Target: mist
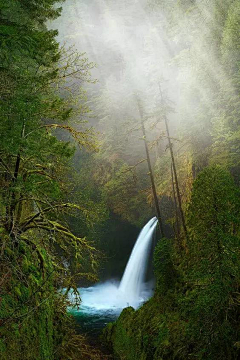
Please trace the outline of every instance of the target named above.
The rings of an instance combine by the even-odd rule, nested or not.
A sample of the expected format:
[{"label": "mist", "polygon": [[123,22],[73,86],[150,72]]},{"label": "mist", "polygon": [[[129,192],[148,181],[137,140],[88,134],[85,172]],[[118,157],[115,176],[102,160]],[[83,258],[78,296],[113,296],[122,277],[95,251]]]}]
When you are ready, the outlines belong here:
[{"label": "mist", "polygon": [[165,21],[162,14],[151,11],[147,1],[126,1],[118,3],[114,1],[85,1],[69,0],[64,3],[61,17],[51,25],[59,30],[59,41],[67,47],[72,46],[79,52],[85,52],[90,61],[96,62],[97,67],[91,74],[98,82],[93,91],[107,95],[111,106],[118,107],[120,114],[124,112],[125,104],[131,102],[131,111],[130,116],[136,115],[136,108],[134,94],[138,93],[145,101],[146,106],[151,110],[157,99],[159,80],[164,79],[166,83],[165,88],[169,89],[172,99],[176,99],[178,95],[178,89],[173,81],[176,76],[176,67],[170,63],[169,46],[164,28]]},{"label": "mist", "polygon": [[[1,3],[0,50],[0,275],[1,283],[0,308],[1,320],[0,359],[18,360],[20,351],[22,360],[37,359],[164,359],[229,360],[239,358],[240,214],[240,0],[8,0]],[[80,326],[75,326],[70,311]]]},{"label": "mist", "polygon": [[[58,41],[67,48],[73,46],[79,53],[85,53],[89,60],[96,63],[96,67],[92,72],[92,77],[96,79],[98,83],[88,88],[92,102],[95,96],[100,98],[94,115],[100,120],[110,117],[113,126],[116,116],[122,119],[140,118],[136,104],[136,94],[140,97],[146,114],[151,114],[160,103],[159,83],[166,97],[171,102],[176,115],[170,114],[172,132],[177,133],[180,124],[182,128],[192,124],[193,114],[201,101],[205,102],[208,111],[212,111],[212,104],[215,93],[211,91],[212,87],[219,86],[220,82],[230,81],[221,66],[219,59],[220,54],[211,45],[211,36],[221,24],[215,24],[216,15],[208,1],[196,1],[188,19],[182,7],[170,18],[166,8],[176,7],[175,2],[163,2],[143,0],[139,1],[131,0],[118,2],[101,0],[87,1],[67,0],[63,5],[62,15],[59,19],[51,23],[51,27],[59,30]],[[101,121],[101,130],[112,125],[107,122]],[[219,13],[225,5],[219,2]]]},{"label": "mist", "polygon": [[[114,159],[120,159],[132,167],[145,158],[144,145],[138,140],[142,137],[139,125],[140,114],[137,98],[141,104],[147,135],[151,148],[151,156],[155,170],[157,186],[161,193],[170,193],[170,178],[169,157],[167,153],[166,131],[162,119],[163,112],[167,114],[170,130],[179,167],[184,166],[179,176],[183,179],[183,195],[186,188],[185,179],[189,174],[192,162],[196,162],[196,167],[200,169],[208,163],[209,149],[214,141],[214,128],[219,128],[218,119],[220,93],[225,85],[234,92],[232,80],[223,65],[223,49],[215,44],[214,37],[222,35],[227,9],[231,1],[225,3],[219,2],[217,9],[207,1],[195,1],[188,9],[184,2],[177,4],[173,1],[131,0],[118,2],[101,0],[87,1],[68,0],[62,4],[63,8],[61,17],[51,23],[51,27],[59,30],[58,41],[66,48],[71,47],[82,53],[97,66],[91,71],[92,78],[98,81],[94,84],[84,84],[88,97],[88,104],[91,110],[87,118],[89,123],[98,133],[101,144],[102,158],[109,159],[109,152]],[[140,165],[140,169],[144,170],[144,165]]]}]

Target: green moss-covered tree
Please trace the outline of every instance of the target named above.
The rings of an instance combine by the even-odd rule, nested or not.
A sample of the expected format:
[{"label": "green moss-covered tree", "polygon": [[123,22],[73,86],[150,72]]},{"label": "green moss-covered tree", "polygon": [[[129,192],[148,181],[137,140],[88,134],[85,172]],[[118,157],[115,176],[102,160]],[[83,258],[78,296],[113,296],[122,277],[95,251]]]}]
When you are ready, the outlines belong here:
[{"label": "green moss-covered tree", "polygon": [[[74,204],[68,201],[69,179],[66,173],[69,159],[75,151],[71,141],[60,141],[61,135],[60,131],[69,133],[79,145],[93,149],[95,145],[91,133],[81,126],[81,120],[88,108],[83,104],[79,108],[74,101],[74,96],[83,81],[89,81],[89,70],[93,67],[83,55],[60,49],[56,39],[57,32],[46,28],[45,22],[59,16],[61,10],[56,7],[56,0],[32,1],[0,1],[0,40],[1,44],[0,57],[0,169],[0,204],[1,210],[0,241],[1,273],[0,308],[0,359],[18,359],[21,353],[21,359],[52,359],[63,358],[64,348],[63,343],[68,341],[67,326],[69,320],[66,314],[66,298],[57,291],[60,286],[69,287],[76,286],[76,282],[81,276],[93,278],[96,267],[96,252],[94,247],[86,241],[84,235],[80,237],[73,234],[66,221],[66,215],[78,212],[91,219],[91,214],[83,203]],[[71,127],[69,120],[76,112],[80,113],[78,130]],[[72,86],[70,92],[69,85],[70,81]]]}]

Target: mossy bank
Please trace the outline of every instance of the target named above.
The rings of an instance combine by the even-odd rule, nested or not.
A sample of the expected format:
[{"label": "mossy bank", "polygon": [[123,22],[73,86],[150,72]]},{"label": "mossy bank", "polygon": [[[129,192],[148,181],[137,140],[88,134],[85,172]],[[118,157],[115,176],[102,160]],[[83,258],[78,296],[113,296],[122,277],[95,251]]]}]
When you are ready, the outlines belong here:
[{"label": "mossy bank", "polygon": [[239,256],[239,203],[235,200],[239,197],[239,193],[230,174],[219,167],[210,167],[200,173],[193,186],[192,196],[187,212],[187,221],[189,232],[189,239],[181,242],[180,247],[178,241],[166,239],[161,239],[156,247],[154,261],[157,284],[155,294],[153,298],[136,311],[131,307],[124,309],[117,322],[109,325],[104,331],[103,338],[113,351],[116,359],[137,360],[167,360],[174,359],[225,360],[238,359],[240,355],[240,347],[239,304],[240,300],[239,285],[239,270],[240,265]]}]

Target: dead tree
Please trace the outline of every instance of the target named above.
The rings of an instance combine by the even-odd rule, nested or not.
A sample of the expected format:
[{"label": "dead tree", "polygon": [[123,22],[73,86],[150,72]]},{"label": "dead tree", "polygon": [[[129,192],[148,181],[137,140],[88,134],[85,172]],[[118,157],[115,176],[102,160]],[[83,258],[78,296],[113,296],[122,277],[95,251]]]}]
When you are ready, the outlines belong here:
[{"label": "dead tree", "polygon": [[137,99],[139,112],[140,114],[141,127],[143,135],[143,137],[145,148],[147,161],[151,183],[152,191],[154,199],[157,215],[158,220],[160,229],[161,236],[164,237],[163,223],[158,199],[156,189],[153,172],[152,169],[151,161],[149,151],[148,144],[145,127],[144,122],[143,113],[141,105],[139,99]]},{"label": "dead tree", "polygon": [[[178,202],[179,210],[182,222],[182,224],[185,236],[188,238],[188,234],[186,224],[184,213],[182,207],[182,203],[181,196],[180,192],[178,179],[175,162],[175,159],[173,151],[173,146],[171,140],[168,123],[168,119],[165,113],[164,112],[163,117],[165,125],[167,138],[168,140],[168,144],[170,152],[172,165],[173,173],[175,182],[176,192]],[[161,97],[161,101],[163,104],[163,98],[161,88],[159,84],[159,88]]]}]

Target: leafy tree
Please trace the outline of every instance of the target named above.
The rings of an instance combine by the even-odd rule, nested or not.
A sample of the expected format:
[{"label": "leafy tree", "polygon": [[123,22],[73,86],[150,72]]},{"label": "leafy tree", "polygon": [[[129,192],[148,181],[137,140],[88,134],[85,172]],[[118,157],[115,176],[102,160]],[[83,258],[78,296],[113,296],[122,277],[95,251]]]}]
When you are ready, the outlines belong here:
[{"label": "leafy tree", "polygon": [[190,234],[190,239],[187,245],[189,250],[187,258],[185,278],[190,288],[183,299],[183,310],[189,321],[188,334],[190,344],[192,344],[194,352],[199,359],[234,359],[237,352],[236,344],[239,334],[239,327],[237,323],[239,298],[239,248],[240,244],[239,231],[240,220],[239,197],[239,190],[235,185],[233,179],[229,173],[220,167],[210,167],[202,171],[194,183],[191,201],[188,210],[188,227]]},{"label": "leafy tree", "polygon": [[[74,97],[79,94],[79,88],[84,81],[90,81],[90,71],[93,66],[83,54],[78,54],[72,49],[66,50],[60,49],[56,39],[57,32],[46,28],[45,21],[56,18],[61,12],[55,6],[57,1],[45,0],[40,2],[11,0],[1,2],[0,29],[1,52],[0,50],[1,73],[0,96],[0,174],[1,238],[0,242],[1,252],[1,295],[0,314],[2,325],[1,330],[0,355],[1,359],[18,359],[21,352],[22,359],[44,359],[62,358],[63,346],[69,339],[67,333],[68,316],[66,314],[66,298],[57,291],[58,287],[75,287],[79,278],[86,277],[92,279],[96,278],[97,255],[94,246],[87,241],[84,235],[78,236],[73,233],[66,222],[66,216],[80,212],[88,220],[95,216],[83,203],[71,203],[68,199],[70,184],[67,172],[70,157],[74,154],[73,142],[60,140],[64,138],[63,132],[68,133],[79,145],[92,150],[97,147],[91,130],[83,128],[83,117],[88,111],[85,104],[77,104]],[[78,120],[78,129],[72,127],[70,123],[71,116]]]}]

